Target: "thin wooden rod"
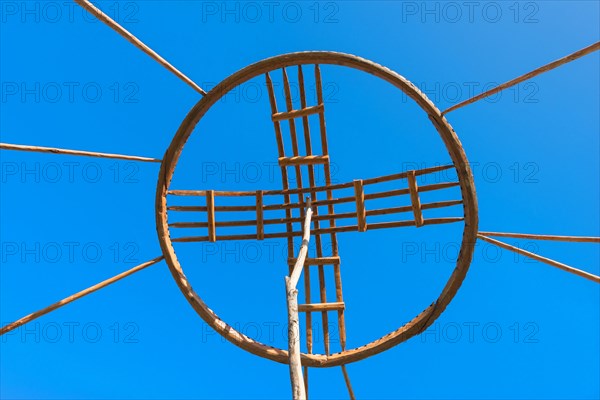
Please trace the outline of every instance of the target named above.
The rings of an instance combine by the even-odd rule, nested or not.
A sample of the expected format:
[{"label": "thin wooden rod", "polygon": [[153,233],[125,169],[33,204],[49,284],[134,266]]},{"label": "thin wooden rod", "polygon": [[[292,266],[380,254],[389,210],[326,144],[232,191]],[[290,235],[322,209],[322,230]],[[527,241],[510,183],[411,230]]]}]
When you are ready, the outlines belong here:
[{"label": "thin wooden rod", "polygon": [[539,75],[582,57],[600,49],[600,42],[596,42],[596,43],[562,58],[538,68],[534,70],[489,90],[455,105],[442,112],[443,115],[460,108],[497,93]]},{"label": "thin wooden rod", "polygon": [[[317,221],[329,220],[333,218],[337,220],[342,219],[349,219],[356,218],[356,212],[351,212],[332,214],[323,214],[317,215],[316,209],[313,213],[312,221],[315,223],[315,229],[318,229]],[[367,216],[397,214],[407,212],[412,212],[412,206],[403,206],[380,209],[369,210],[365,212]],[[227,227],[250,226],[257,225],[257,220],[240,220],[236,221],[219,221],[215,222],[215,227]],[[448,207],[462,204],[462,200],[452,200],[448,201],[444,201],[421,204],[421,209],[430,209]],[[273,225],[291,223],[302,222],[304,218],[298,217],[290,218],[276,218],[263,220],[263,225]],[[204,228],[208,227],[208,222],[176,222],[169,223],[169,227],[176,228]],[[171,206],[168,210],[181,211],[206,211],[206,207],[196,206]],[[220,207],[216,207],[218,212]]]},{"label": "thin wooden rod", "polygon": [[547,235],[533,234],[515,233],[493,232],[486,232],[480,231],[479,234],[486,236],[500,237],[517,238],[539,240],[559,241],[570,242],[575,242],[600,243],[600,237],[571,236],[557,235]]},{"label": "thin wooden rod", "polygon": [[[285,151],[283,142],[283,138],[281,130],[281,126],[279,121],[273,121],[279,157],[285,157]],[[278,111],[272,81],[268,72],[266,74],[266,80],[271,108],[271,115],[276,114]],[[286,192],[289,188],[289,181],[287,171],[286,167],[281,168],[283,196],[285,204],[290,202],[290,195]],[[288,257],[293,257],[293,237],[287,237]],[[286,208],[285,213],[287,219],[292,218],[291,210]],[[286,230],[290,233],[293,229],[292,223],[286,223]],[[289,266],[290,274],[291,272],[291,266]]]},{"label": "thin wooden rod", "polygon": [[[220,191],[214,190],[214,195],[224,197],[250,197],[256,195],[256,191]],[[171,190],[166,193],[170,195],[181,196],[206,196],[207,190]]]},{"label": "thin wooden rod", "polygon": [[[324,101],[322,93],[322,83],[320,67],[317,63],[315,66],[315,78],[317,101],[318,105],[323,105],[323,109],[319,114],[319,123],[321,142],[321,150],[323,155],[329,155],[328,148],[326,127],[324,109]],[[328,317],[327,313],[323,311],[322,315],[325,351],[326,355],[330,355],[330,341]],[[334,264],[334,275],[337,301],[343,301],[341,289],[341,277],[339,264]],[[342,309],[338,313],[338,324],[340,335],[340,344],[344,351],[346,338],[345,331],[344,315]],[[318,267],[319,274],[321,302],[327,302],[324,269],[322,265]],[[335,232],[331,232],[330,237],[333,256],[339,256],[338,250],[337,237]],[[331,187],[331,177],[330,164],[326,162],[323,166],[326,186]],[[332,202],[333,198],[332,189],[326,189],[327,200]],[[328,214],[332,215],[335,214],[333,202],[328,204]],[[335,218],[331,218],[329,221],[330,228],[336,228]]]},{"label": "thin wooden rod", "polygon": [[[388,175],[367,179],[363,179],[363,183],[364,185],[380,183],[395,180],[403,179],[407,178],[409,172],[407,171],[405,172]],[[414,170],[415,176],[419,176],[429,174],[446,170],[454,168],[454,165],[444,165],[426,168],[419,170]]]},{"label": "thin wooden rod", "polygon": [[536,260],[558,268],[590,280],[597,283],[600,283],[600,277],[590,273],[574,268],[562,263],[553,260],[519,248],[497,240],[488,237],[478,233],[478,238],[495,245],[504,249],[509,250]]},{"label": "thin wooden rod", "polygon": [[70,155],[87,156],[101,158],[117,159],[146,162],[154,162],[161,163],[160,159],[136,156],[105,153],[85,151],[64,149],[58,148],[35,146],[0,143],[0,149],[32,152],[49,153]]},{"label": "thin wooden rod", "polygon": [[356,399],[353,391],[348,373],[346,367],[346,365],[341,365],[341,367],[346,385],[349,393],[349,396],[351,400],[355,400]]},{"label": "thin wooden rod", "polygon": [[[279,157],[280,165],[285,166],[282,160],[289,160],[294,167],[296,174],[296,182],[298,187],[302,189],[302,177],[300,165],[293,162],[291,160],[299,160],[299,150],[297,137],[295,119],[288,119],[292,145],[293,157]],[[289,81],[287,74],[286,69],[282,67],[282,73],[287,111],[290,112],[293,110],[293,106]],[[301,201],[301,195],[299,195],[299,201]]]},{"label": "thin wooden rod", "polygon": [[[310,125],[307,113],[302,116],[302,121],[305,144],[305,152],[307,156],[312,155],[312,146],[310,134]],[[306,339],[307,351],[310,355],[313,351],[312,312],[305,312],[306,330]],[[307,109],[306,96],[302,66],[298,64],[298,77],[301,109]],[[309,304],[312,303],[310,268],[306,268],[304,275],[305,303]],[[310,163],[307,167],[308,171],[309,187],[316,187],[314,172],[314,166]],[[315,235],[315,243],[317,254],[317,258],[322,258],[322,244],[320,235]],[[315,229],[320,229],[320,225],[318,217],[318,208],[315,208],[312,217]],[[308,369],[306,366],[305,371],[305,379],[306,393],[308,398]],[[317,194],[313,190],[310,194],[312,203],[317,200]],[[322,108],[314,108],[318,112],[322,112]],[[305,265],[310,265],[307,258]]]},{"label": "thin wooden rod", "polygon": [[203,96],[207,94],[207,93],[188,77],[181,72],[166,60],[123,27],[120,25],[88,0],[73,0],[80,6],[103,22],[132,44],[145,53],[179,78]]},{"label": "thin wooden rod", "polygon": [[43,309],[30,314],[16,321],[5,326],[0,329],[0,336],[17,328],[29,322],[53,311],[72,302],[112,284],[143,269],[159,262],[165,258],[161,256],[154,259],[138,265],[129,270],[119,274],[81,291],[70,296]]}]

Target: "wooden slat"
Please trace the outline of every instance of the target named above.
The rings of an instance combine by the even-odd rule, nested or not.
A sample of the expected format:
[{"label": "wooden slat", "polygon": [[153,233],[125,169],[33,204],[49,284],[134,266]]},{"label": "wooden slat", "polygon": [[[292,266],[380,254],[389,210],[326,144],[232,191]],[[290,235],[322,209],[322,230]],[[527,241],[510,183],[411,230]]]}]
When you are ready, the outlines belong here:
[{"label": "wooden slat", "polygon": [[216,240],[215,214],[214,195],[214,191],[207,191],[206,197],[207,217],[208,237],[210,242],[215,242]]},{"label": "wooden slat", "polygon": [[[329,155],[324,110],[319,113],[319,123],[321,143],[321,150],[323,155]],[[320,68],[318,64],[315,67],[315,79],[317,99],[317,104],[325,106],[322,93],[322,84]],[[327,313],[323,311],[322,316],[324,336],[324,344],[326,356],[330,354],[330,341],[328,317]],[[320,294],[321,302],[326,302],[327,300],[325,285],[325,276],[323,266],[319,266],[318,269],[320,281]],[[341,278],[340,276],[339,263],[334,266],[334,276],[336,284],[336,299],[341,302]],[[343,311],[339,311],[338,318],[338,324],[340,332],[340,344],[343,350],[345,347],[345,325],[343,321]],[[333,256],[339,256],[338,251],[337,238],[335,232],[331,232],[330,237]],[[323,165],[325,181],[325,186],[331,186],[331,175],[329,162]],[[333,194],[331,188],[326,191],[327,201],[333,200]],[[333,215],[335,213],[333,204],[328,204],[328,214]],[[329,220],[330,229],[335,227],[335,218]]]},{"label": "wooden slat", "polygon": [[[415,220],[409,220],[407,221],[386,222],[374,223],[370,223],[367,230],[415,226]],[[357,231],[358,225],[351,225],[349,226],[339,226],[327,228],[322,228],[318,230],[313,230],[312,233],[321,235]],[[460,222],[465,219],[462,217],[448,217],[444,218],[433,218],[424,220],[424,225],[433,225]],[[240,235],[225,235],[217,236],[217,241],[224,240],[249,240],[256,239],[256,234],[244,234]],[[287,232],[269,233],[265,233],[265,239],[270,239],[296,237],[301,236],[302,232],[293,231],[291,234]],[[201,242],[208,241],[208,236],[189,236],[191,237],[172,238],[172,242]]]},{"label": "wooden slat", "polygon": [[414,214],[415,219],[415,223],[417,227],[423,226],[424,222],[423,216],[422,214],[420,201],[418,193],[418,188],[415,175],[415,171],[409,171],[407,176],[408,180],[412,209]]},{"label": "wooden slat", "polygon": [[264,233],[263,198],[263,192],[260,190],[256,190],[256,218],[257,240],[264,240]]},{"label": "wooden slat", "polygon": [[[371,216],[397,214],[407,212],[412,212],[412,206],[401,206],[381,209],[369,210],[366,211],[366,216]],[[334,219],[349,219],[356,218],[356,212],[345,212],[347,213],[329,214],[313,215],[312,220],[316,223],[319,221]],[[253,226],[257,224],[257,220],[241,220],[239,221],[216,221],[214,226],[219,227]],[[444,201],[421,204],[421,209],[430,209],[454,206],[462,204],[462,200],[452,200],[448,201]],[[208,222],[176,222],[168,224],[171,228],[207,228]],[[269,219],[263,219],[263,225],[273,225],[300,222],[303,222],[301,217],[293,217],[289,219],[285,218]],[[585,238],[579,237],[581,242],[598,242],[597,238]],[[205,206],[200,210],[196,207],[196,211],[207,211]],[[219,207],[215,207],[218,211]],[[317,225],[314,226],[318,229]]]},{"label": "wooden slat", "polygon": [[329,156],[325,155],[326,156],[314,155],[309,155],[307,156],[281,157],[278,160],[280,166],[294,166],[307,165],[324,164],[329,162]]},{"label": "wooden slat", "polygon": [[[275,196],[287,194],[291,195],[313,193],[351,188],[353,187],[353,182],[348,182],[339,184],[320,186],[312,186],[304,188],[297,188],[282,190],[265,190],[263,194],[266,196]],[[375,184],[389,181],[405,179],[407,176],[407,172],[366,179],[363,179],[363,185]],[[171,190],[167,194],[178,196],[204,196],[207,190]],[[443,165],[419,170],[415,170],[415,176],[419,176],[453,168],[453,165]],[[255,196],[255,191],[215,191],[215,195],[222,196]],[[456,181],[452,186],[459,185]]]},{"label": "wooden slat", "polygon": [[272,120],[275,121],[288,120],[288,119],[304,117],[322,112],[323,108],[323,105],[315,105],[317,106],[304,107],[298,110],[293,110],[285,112],[280,112],[272,115]]},{"label": "wooden slat", "polygon": [[[312,156],[312,145],[310,131],[310,127],[308,115],[302,117],[305,148],[305,152],[307,156]],[[307,351],[310,355],[313,351],[312,316],[310,312],[305,312],[306,324],[306,335]],[[303,110],[307,108],[306,96],[302,66],[298,64],[298,77],[301,107]],[[310,268],[306,268],[304,277],[305,295],[305,300],[307,304],[312,304]],[[308,172],[309,187],[316,187],[314,168],[313,164],[308,164],[307,168]],[[323,254],[322,247],[321,235],[315,235],[315,245],[317,254],[317,258],[321,258]],[[315,229],[320,229],[320,223],[318,207],[315,207],[313,218]],[[311,202],[317,201],[317,192],[310,191]],[[308,381],[306,381],[307,393],[308,395]],[[324,108],[320,107],[318,111],[322,112]],[[305,265],[310,265],[306,260]],[[321,274],[318,278],[321,279]]]},{"label": "wooden slat", "polygon": [[330,302],[328,303],[322,303],[302,304],[298,305],[298,312],[316,311],[320,311],[345,310],[345,302]]},{"label": "wooden slat", "polygon": [[356,209],[358,232],[364,232],[367,230],[366,215],[364,192],[363,187],[362,180],[355,180],[354,183],[355,194],[356,204]]},{"label": "wooden slat", "polygon": [[[278,157],[285,157],[285,153],[280,123],[279,121],[273,121],[276,139],[278,150]],[[266,73],[266,80],[271,108],[271,115],[276,114],[278,111],[272,82],[269,73]],[[282,179],[282,192],[284,199],[284,203],[290,203],[290,196],[287,192],[289,189],[289,181],[286,167],[281,169]],[[287,241],[288,253],[288,257],[293,257],[293,237],[289,236]],[[290,208],[285,210],[286,219],[290,219],[292,216]],[[292,223],[286,223],[286,228],[287,232],[291,232],[293,229]],[[291,265],[290,267],[290,274],[291,272]]]},{"label": "wooden slat", "polygon": [[[256,192],[254,191],[219,191],[213,190],[215,196],[230,197],[241,197],[248,196],[246,197],[255,196]],[[181,196],[205,196],[208,190],[171,190],[166,193],[170,195]]]},{"label": "wooden slat", "polygon": [[[328,257],[306,258],[305,260],[305,264],[303,265],[307,266],[312,265],[312,266],[319,265],[332,265],[340,262],[340,258],[341,257],[338,256],[334,257]],[[288,263],[293,264],[296,262],[296,258],[290,258],[289,260],[288,258]]]}]

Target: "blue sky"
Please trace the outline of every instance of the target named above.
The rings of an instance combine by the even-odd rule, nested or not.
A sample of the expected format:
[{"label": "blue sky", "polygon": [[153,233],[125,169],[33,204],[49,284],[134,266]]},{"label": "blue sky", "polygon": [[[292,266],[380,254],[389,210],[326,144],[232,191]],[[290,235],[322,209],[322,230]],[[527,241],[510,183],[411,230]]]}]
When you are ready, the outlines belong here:
[{"label": "blue sky", "polygon": [[[269,56],[301,50],[331,50],[355,54],[387,66],[419,86],[440,109],[600,40],[598,1],[484,2],[292,2],[102,1],[100,7],[207,90],[240,68]],[[590,399],[600,397],[599,324],[600,288],[595,283],[478,243],[467,279],[449,307],[426,333],[382,354],[347,367],[358,398]],[[0,339],[0,397],[5,398],[289,398],[288,367],[255,357],[222,340],[195,314],[175,284],[163,262],[33,322]],[[1,142],[161,157],[186,113],[200,98],[197,93],[108,28],[66,2],[1,2],[0,6]],[[154,226],[154,194],[159,164],[1,151],[1,219],[0,320],[3,325],[160,254]],[[502,93],[448,114],[474,170],[481,230],[599,236],[599,54],[595,53]],[[349,347],[360,346],[396,328],[434,301],[452,270],[461,225],[428,229],[403,229],[339,235]],[[344,182],[449,162],[444,147],[422,112],[408,98],[369,76],[337,67],[323,67],[329,142],[335,181]],[[182,189],[254,190],[280,187],[274,138],[264,83],[258,80],[221,100],[199,125],[184,153],[173,183]],[[284,250],[282,241],[186,245],[175,247],[195,289],[220,316],[245,333],[275,346],[285,346]],[[507,241],[596,274],[600,273],[598,245]],[[347,397],[340,368],[310,371],[310,394],[314,399]],[[455,192],[442,195],[448,201]]]}]

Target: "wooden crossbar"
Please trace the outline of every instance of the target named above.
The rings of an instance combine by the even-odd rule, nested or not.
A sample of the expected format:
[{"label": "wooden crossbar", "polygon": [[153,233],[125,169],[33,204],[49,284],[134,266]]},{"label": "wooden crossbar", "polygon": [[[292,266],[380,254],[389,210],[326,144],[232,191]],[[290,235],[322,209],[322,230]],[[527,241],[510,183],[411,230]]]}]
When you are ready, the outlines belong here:
[{"label": "wooden crossbar", "polygon": [[320,303],[302,304],[298,305],[298,312],[321,311],[330,311],[345,310],[345,303],[341,302],[330,302],[328,303]]},{"label": "wooden crossbar", "polygon": [[[266,196],[315,193],[342,189],[353,188],[354,182],[346,182],[348,183],[333,184],[321,186],[312,186],[304,188],[298,188],[279,190],[266,190],[262,193]],[[400,173],[382,176],[374,178],[363,179],[363,185],[368,185],[397,180],[406,179],[409,171]],[[167,194],[177,196],[206,196],[206,190],[170,190]],[[443,165],[414,171],[416,176],[426,175],[454,168],[454,165]],[[250,197],[255,195],[255,191],[214,191],[215,196],[231,196],[233,197],[246,196]]]},{"label": "wooden crossbar", "polygon": [[367,229],[366,217],[365,198],[362,180],[355,180],[354,183],[355,196],[356,208],[357,224],[359,232],[365,232]]},{"label": "wooden crossbar", "polygon": [[[306,266],[327,265],[332,265],[336,264],[340,262],[340,258],[341,257],[338,256],[334,257],[326,257],[310,258],[306,258],[305,261],[304,265]],[[289,260],[288,258],[288,263],[293,264],[295,263],[297,259],[295,258],[290,258]]]},{"label": "wooden crossbar", "polygon": [[[367,230],[384,229],[391,228],[415,226],[415,220],[407,220],[405,221],[385,222],[371,223],[367,226]],[[350,225],[348,226],[338,226],[327,228],[315,229],[311,233],[321,235],[357,231],[358,225]],[[424,219],[424,225],[433,225],[451,223],[461,222],[465,219],[462,217],[445,217],[443,218],[438,218]],[[296,231],[290,232],[268,233],[263,234],[265,239],[290,238],[302,236],[302,232]],[[240,234],[236,235],[219,235],[216,237],[217,241],[222,240],[248,240],[257,239],[256,234]],[[208,241],[208,236],[188,236],[190,237],[171,238],[172,242],[201,242]]]},{"label": "wooden crossbar", "polygon": [[288,119],[304,117],[322,112],[325,110],[322,104],[308,107],[304,107],[298,110],[293,110],[285,112],[279,112],[272,115],[272,120],[277,121],[288,120]]},{"label": "wooden crossbar", "polygon": [[329,162],[329,156],[325,155],[324,156],[312,155],[306,156],[282,157],[277,160],[281,166],[295,166],[306,165],[325,164]]}]

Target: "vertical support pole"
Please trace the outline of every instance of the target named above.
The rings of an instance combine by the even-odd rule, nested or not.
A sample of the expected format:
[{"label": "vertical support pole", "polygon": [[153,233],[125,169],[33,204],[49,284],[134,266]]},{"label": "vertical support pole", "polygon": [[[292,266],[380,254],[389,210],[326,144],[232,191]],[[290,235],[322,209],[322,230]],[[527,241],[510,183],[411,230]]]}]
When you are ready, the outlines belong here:
[{"label": "vertical support pole", "polygon": [[291,278],[286,276],[285,279],[287,304],[288,308],[288,333],[289,363],[293,400],[306,400],[306,395],[305,386],[303,380],[300,352],[300,335],[297,296],[298,290],[292,285]]},{"label": "vertical support pole", "polygon": [[207,216],[208,230],[208,237],[210,242],[216,242],[215,214],[214,199],[214,190],[207,190],[206,193]]},{"label": "vertical support pole", "polygon": [[415,226],[420,227],[424,225],[424,219],[422,214],[420,201],[418,193],[418,185],[417,185],[415,172],[416,171],[412,170],[407,172],[407,176],[410,195],[412,208],[415,220]]},{"label": "vertical support pole", "polygon": [[264,240],[264,227],[263,204],[263,190],[256,190],[256,212],[257,240]]},{"label": "vertical support pole", "polygon": [[354,187],[356,203],[357,223],[359,232],[365,232],[367,229],[366,217],[366,213],[363,184],[363,180],[354,180]]}]

